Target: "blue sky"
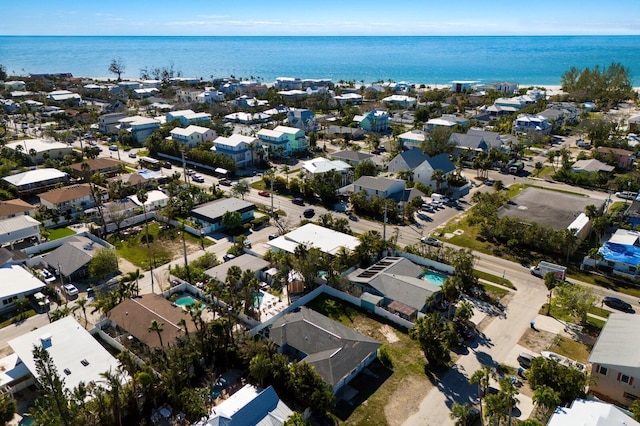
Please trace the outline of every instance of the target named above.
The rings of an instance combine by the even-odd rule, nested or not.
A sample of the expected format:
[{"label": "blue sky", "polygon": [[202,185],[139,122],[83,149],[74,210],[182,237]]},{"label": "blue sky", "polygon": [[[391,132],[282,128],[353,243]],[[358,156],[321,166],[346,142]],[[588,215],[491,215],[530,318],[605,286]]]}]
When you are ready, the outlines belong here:
[{"label": "blue sky", "polygon": [[31,0],[25,3],[12,1],[3,5],[2,35],[223,35],[231,36],[254,35],[467,35],[640,35],[640,0],[618,0],[607,2],[600,0],[469,1],[461,0],[453,2],[421,0],[369,1],[247,0],[242,1],[208,0],[178,1],[156,0],[152,2],[113,0],[107,2],[88,0]]}]

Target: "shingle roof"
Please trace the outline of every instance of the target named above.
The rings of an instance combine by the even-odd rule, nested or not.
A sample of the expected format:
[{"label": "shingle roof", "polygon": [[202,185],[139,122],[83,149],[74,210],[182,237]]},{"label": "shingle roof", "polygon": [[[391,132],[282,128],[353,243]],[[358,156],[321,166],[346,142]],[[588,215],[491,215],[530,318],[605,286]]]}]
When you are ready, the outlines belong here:
[{"label": "shingle roof", "polygon": [[90,262],[96,252],[106,247],[96,243],[90,239],[80,235],[69,237],[66,242],[51,252],[43,256],[43,259],[50,268],[57,270],[60,268],[61,273],[67,277],[79,270]]},{"label": "shingle roof", "polygon": [[415,148],[405,151],[399,155],[404,161],[411,171],[428,159],[428,156],[419,149]]},{"label": "shingle roof", "polygon": [[83,198],[91,195],[91,189],[89,184],[83,183],[54,189],[38,195],[41,200],[45,200],[53,204],[57,204]]},{"label": "shingle roof", "polygon": [[201,219],[209,221],[215,221],[221,219],[225,212],[230,211],[236,211],[240,212],[246,209],[255,209],[255,204],[236,198],[224,198],[208,203],[191,211],[192,215]]},{"label": "shingle roof", "polygon": [[455,170],[456,168],[452,162],[447,154],[442,153],[434,157],[427,158],[427,160],[431,166],[435,170],[442,170],[445,174]]},{"label": "shingle roof", "polygon": [[149,332],[148,329],[154,319],[162,328],[161,336],[164,345],[172,344],[179,338],[185,335],[185,331],[178,323],[184,318],[188,332],[196,332],[195,325],[186,311],[160,296],[155,294],[146,294],[136,298],[125,300],[108,312],[107,316],[120,327],[151,348],[161,348],[158,332]]},{"label": "shingle roof", "polygon": [[351,161],[364,161],[370,159],[373,155],[365,152],[349,150],[337,152],[330,154],[333,158]]},{"label": "shingle roof", "polygon": [[354,182],[354,185],[358,185],[369,189],[381,191],[386,191],[390,189],[394,184],[401,180],[397,179],[393,179],[381,177],[363,176]]},{"label": "shingle roof", "polygon": [[69,166],[73,169],[78,172],[82,172],[82,167],[85,162],[88,166],[90,171],[95,171],[108,169],[115,168],[122,163],[114,159],[108,158],[96,158],[94,159],[88,159],[80,163],[74,163]]},{"label": "shingle roof", "polygon": [[307,356],[301,360],[311,365],[322,378],[326,382],[332,386],[336,386],[364,361],[377,351],[381,344],[371,338],[305,307],[301,307],[300,311],[287,314],[275,321],[272,326],[270,333],[270,338],[276,345],[281,346],[287,345],[298,350]]},{"label": "shingle roof", "polygon": [[36,207],[18,198],[13,200],[0,201],[0,217],[8,216],[13,215],[18,215],[23,213],[27,211],[35,209]]}]

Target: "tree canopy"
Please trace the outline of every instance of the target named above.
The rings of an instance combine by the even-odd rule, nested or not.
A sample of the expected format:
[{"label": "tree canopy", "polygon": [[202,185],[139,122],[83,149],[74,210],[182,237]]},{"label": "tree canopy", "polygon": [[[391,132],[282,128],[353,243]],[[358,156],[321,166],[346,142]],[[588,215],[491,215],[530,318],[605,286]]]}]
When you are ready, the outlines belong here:
[{"label": "tree canopy", "polygon": [[577,101],[582,102],[589,100],[599,103],[605,106],[612,106],[624,100],[629,99],[634,97],[631,77],[629,68],[625,67],[620,63],[613,62],[607,67],[600,68],[598,65],[592,68],[587,67],[583,69],[572,67],[561,76],[562,89]]}]

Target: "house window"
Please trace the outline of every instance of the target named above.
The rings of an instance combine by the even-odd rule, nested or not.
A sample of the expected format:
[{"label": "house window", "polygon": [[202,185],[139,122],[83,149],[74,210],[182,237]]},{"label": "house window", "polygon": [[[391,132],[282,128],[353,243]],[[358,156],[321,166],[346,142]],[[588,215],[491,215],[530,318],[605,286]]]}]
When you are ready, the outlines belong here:
[{"label": "house window", "polygon": [[624,392],[623,396],[625,397],[623,398],[630,399],[628,400],[634,401],[638,399],[639,397],[630,393],[626,392]]},{"label": "house window", "polygon": [[623,374],[621,374],[619,378],[620,381],[627,384],[631,385],[633,381],[633,380],[630,376]]},{"label": "house window", "polygon": [[606,367],[600,366],[599,367],[598,371],[599,373],[599,374],[607,376],[608,370]]}]

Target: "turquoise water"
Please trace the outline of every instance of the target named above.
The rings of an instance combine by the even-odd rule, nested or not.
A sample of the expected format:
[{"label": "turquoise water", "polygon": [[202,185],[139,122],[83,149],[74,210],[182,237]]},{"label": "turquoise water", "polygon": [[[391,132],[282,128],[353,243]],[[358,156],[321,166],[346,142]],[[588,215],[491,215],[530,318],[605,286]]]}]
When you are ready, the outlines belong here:
[{"label": "turquoise water", "polygon": [[[198,300],[190,296],[183,296],[179,298],[174,302],[177,306],[179,306],[185,308],[195,304]],[[201,302],[201,305],[200,310],[204,309],[207,305]]]},{"label": "turquoise water", "polygon": [[528,36],[352,37],[146,37],[126,36],[118,37],[96,36],[0,36],[0,61],[10,74],[69,72],[76,76],[109,76],[108,67],[112,58],[121,58],[126,67],[124,78],[139,78],[141,68],[168,67],[172,64],[183,76],[203,78],[236,76],[245,78],[258,77],[270,83],[280,76],[353,80],[368,83],[388,79],[413,83],[446,84],[452,80],[478,80],[482,82],[509,80],[525,84],[560,84],[560,76],[572,66],[579,68],[608,65],[612,62],[619,62],[630,68],[632,76],[640,76],[640,36]]},{"label": "turquoise water", "polygon": [[442,274],[432,271],[426,271],[422,276],[421,278],[429,282],[434,285],[438,286],[442,286],[444,282],[448,277],[446,275]]},{"label": "turquoise water", "polygon": [[19,426],[30,426],[35,424],[35,419],[27,417],[25,417],[19,422]]},{"label": "turquoise water", "polygon": [[255,308],[259,308],[261,306],[264,295],[261,291],[257,292],[254,292],[254,306]]}]

